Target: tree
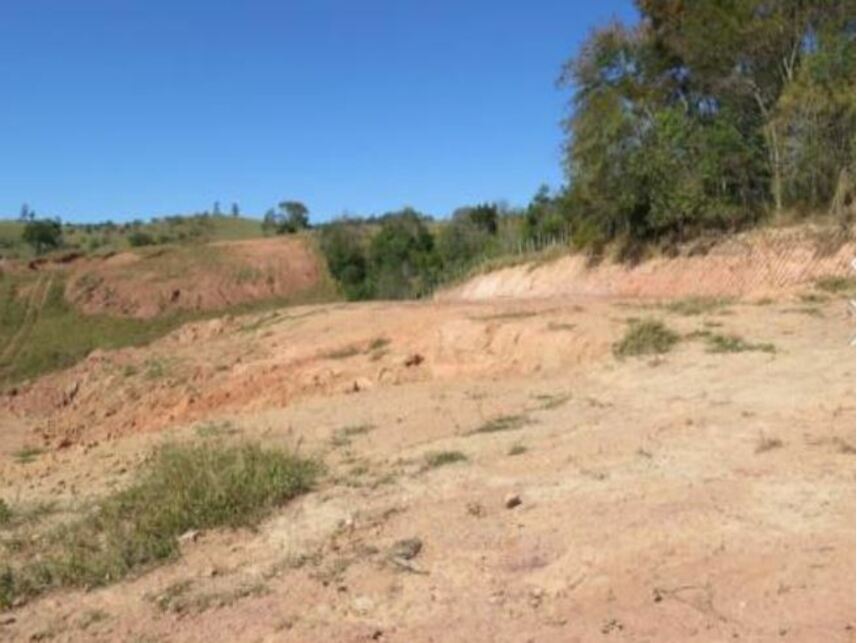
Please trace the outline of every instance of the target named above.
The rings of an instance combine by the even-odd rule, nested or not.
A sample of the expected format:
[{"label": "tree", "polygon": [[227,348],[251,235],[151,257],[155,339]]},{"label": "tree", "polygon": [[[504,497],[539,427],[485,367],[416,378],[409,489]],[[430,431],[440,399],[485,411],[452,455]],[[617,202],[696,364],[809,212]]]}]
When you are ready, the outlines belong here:
[{"label": "tree", "polygon": [[35,216],[35,212],[31,210],[28,204],[24,203],[21,207],[19,217],[20,221],[25,221],[32,220]]},{"label": "tree", "polygon": [[221,210],[220,203],[219,201],[215,201],[213,205],[212,211],[212,215],[218,217],[222,215]]},{"label": "tree", "polygon": [[26,225],[22,233],[22,237],[23,241],[32,247],[36,254],[40,254],[47,250],[60,247],[62,240],[62,228],[59,220],[51,219],[31,219]]},{"label": "tree", "polygon": [[231,206],[231,213],[232,217],[236,217],[236,218],[240,216],[240,210],[239,205],[237,202],[233,202]]},{"label": "tree", "polygon": [[309,210],[304,204],[298,201],[284,201],[279,204],[280,209],[285,215],[285,224],[283,232],[294,233],[298,231],[309,227]]},{"label": "tree", "polygon": [[272,207],[264,214],[262,225],[262,229],[265,234],[280,234],[282,216],[277,213]]},{"label": "tree", "polygon": [[340,220],[327,225],[322,228],[320,236],[320,246],[331,274],[339,283],[346,297],[350,300],[357,300],[372,297],[371,286],[367,281],[368,273],[368,266],[365,247],[359,225],[345,220]]},{"label": "tree", "polygon": [[376,297],[387,299],[400,299],[418,296],[428,291],[434,283],[440,267],[438,256],[434,251],[434,239],[423,221],[424,217],[408,207],[401,211],[384,215],[380,231],[372,238],[368,252],[368,264],[371,290]]}]

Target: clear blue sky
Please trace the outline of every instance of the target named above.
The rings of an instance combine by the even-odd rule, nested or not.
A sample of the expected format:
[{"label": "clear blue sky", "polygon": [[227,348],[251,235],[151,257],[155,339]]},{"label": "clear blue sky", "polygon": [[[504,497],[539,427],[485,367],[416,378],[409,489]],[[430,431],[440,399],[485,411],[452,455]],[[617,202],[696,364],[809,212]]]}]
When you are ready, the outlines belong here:
[{"label": "clear blue sky", "polygon": [[592,27],[613,18],[634,18],[631,0],[577,1],[407,0],[1,0],[0,5],[0,148],[0,217],[15,217],[25,200],[39,213],[74,221],[117,220],[207,209],[217,199],[225,209],[236,200],[245,212],[256,215],[283,198],[304,200],[316,222],[343,213],[380,213],[406,204],[442,216],[460,204],[499,199],[524,204],[541,183],[561,185],[560,124],[568,97],[554,86],[560,67]]}]

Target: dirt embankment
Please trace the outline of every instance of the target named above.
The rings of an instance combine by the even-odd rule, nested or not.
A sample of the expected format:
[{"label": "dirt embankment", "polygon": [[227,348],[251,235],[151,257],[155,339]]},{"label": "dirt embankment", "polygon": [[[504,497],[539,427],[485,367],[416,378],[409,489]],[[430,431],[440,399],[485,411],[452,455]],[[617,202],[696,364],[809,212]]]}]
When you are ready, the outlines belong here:
[{"label": "dirt embankment", "polygon": [[184,246],[173,246],[120,253],[104,259],[78,259],[68,266],[71,274],[66,290],[66,298],[87,314],[101,313],[142,318],[151,318],[169,311],[186,310],[213,310],[261,299],[296,296],[316,288],[328,277],[318,257],[305,239],[279,237],[275,238]]},{"label": "dirt embankment", "polygon": [[775,297],[795,291],[821,277],[854,275],[851,264],[855,253],[853,233],[835,229],[801,226],[792,228],[757,230],[709,244],[696,242],[681,249],[679,256],[650,259],[634,266],[604,261],[595,265],[582,254],[571,255],[546,263],[528,263],[480,275],[462,284],[439,293],[436,299],[450,301],[474,301],[502,298],[585,297],[629,297],[662,298],[703,296],[750,298]]}]

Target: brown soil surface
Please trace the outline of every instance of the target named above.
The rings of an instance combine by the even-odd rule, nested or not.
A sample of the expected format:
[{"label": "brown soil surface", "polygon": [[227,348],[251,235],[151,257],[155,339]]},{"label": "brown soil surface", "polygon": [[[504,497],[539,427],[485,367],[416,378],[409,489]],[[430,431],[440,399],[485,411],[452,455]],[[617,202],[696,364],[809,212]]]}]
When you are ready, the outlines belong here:
[{"label": "brown soil surface", "polygon": [[72,273],[66,288],[66,297],[84,312],[148,318],[174,310],[211,310],[266,298],[292,296],[316,287],[325,278],[324,271],[314,251],[303,238],[279,237],[275,238],[144,249],[116,254],[105,259],[78,258],[68,266]]},{"label": "brown soil surface", "polygon": [[[0,490],[13,505],[54,500],[59,518],[78,514],[92,498],[124,485],[152,448],[167,440],[249,439],[320,454],[330,470],[316,490],[276,512],[258,531],[211,531],[184,545],[182,559],[118,584],[90,591],[59,591],[0,614],[0,640],[195,641],[853,641],[855,601],[854,323],[842,298],[815,296],[811,304],[794,294],[763,304],[740,302],[689,317],[641,300],[561,298],[515,301],[342,304],[300,307],[188,325],[148,347],[97,353],[69,370],[49,375],[0,399]],[[664,356],[618,359],[611,351],[632,318],[656,317],[683,335],[706,330],[775,345],[775,352],[710,353],[703,340],[687,338]],[[405,566],[390,559],[390,547],[406,538],[420,538],[423,549]],[[461,451],[469,460],[426,470],[425,454],[441,450]],[[485,423],[503,416],[519,416],[515,430],[479,433]],[[30,464],[12,457],[23,445],[50,447]],[[366,432],[335,441],[338,430],[368,424]],[[520,505],[507,509],[508,495],[519,495]]]}]

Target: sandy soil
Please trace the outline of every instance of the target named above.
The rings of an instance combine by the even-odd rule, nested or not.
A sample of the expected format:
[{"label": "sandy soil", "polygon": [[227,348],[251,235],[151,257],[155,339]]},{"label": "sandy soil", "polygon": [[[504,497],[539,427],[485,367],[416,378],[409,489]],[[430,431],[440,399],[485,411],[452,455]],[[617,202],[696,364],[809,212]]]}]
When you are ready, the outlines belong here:
[{"label": "sandy soil", "polygon": [[[19,389],[0,401],[0,489],[15,504],[55,500],[61,516],[77,514],[92,498],[124,484],[151,448],[167,440],[252,439],[321,454],[330,471],[317,490],[283,508],[256,532],[211,531],[184,545],[182,559],[106,589],[55,593],[0,614],[0,640],[259,641],[853,641],[855,600],[854,325],[841,298],[808,304],[790,296],[764,305],[737,303],[701,316],[682,316],[636,300],[567,298],[520,301],[395,303],[315,306],[189,325],[149,347],[94,354],[82,364]],[[682,334],[705,329],[776,345],[776,352],[708,353],[702,341],[687,339],[665,357],[617,359],[610,350],[633,317],[657,316]],[[391,560],[391,546],[406,538],[420,538],[422,551],[405,566]],[[424,455],[437,450],[461,450],[469,461],[425,470]],[[474,434],[486,421],[513,414],[525,418],[517,430]],[[23,445],[45,445],[49,451],[27,465],[10,456]],[[333,439],[343,427],[366,424],[372,429],[344,440]],[[518,494],[522,503],[507,509],[508,494]]]}]

